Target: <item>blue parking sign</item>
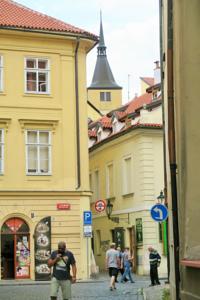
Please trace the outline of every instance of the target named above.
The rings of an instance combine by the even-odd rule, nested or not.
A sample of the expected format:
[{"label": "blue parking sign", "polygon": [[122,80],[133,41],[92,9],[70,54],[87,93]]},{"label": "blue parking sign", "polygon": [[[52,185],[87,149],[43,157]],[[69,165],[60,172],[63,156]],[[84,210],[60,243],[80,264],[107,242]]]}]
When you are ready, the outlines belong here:
[{"label": "blue parking sign", "polygon": [[151,217],[154,218],[152,219],[158,222],[161,222],[167,219],[168,215],[168,210],[166,206],[162,204],[159,204],[159,203],[155,205],[151,208],[150,213],[151,213]]},{"label": "blue parking sign", "polygon": [[83,214],[83,224],[86,225],[91,225],[92,223],[92,212],[90,211],[84,211]]}]

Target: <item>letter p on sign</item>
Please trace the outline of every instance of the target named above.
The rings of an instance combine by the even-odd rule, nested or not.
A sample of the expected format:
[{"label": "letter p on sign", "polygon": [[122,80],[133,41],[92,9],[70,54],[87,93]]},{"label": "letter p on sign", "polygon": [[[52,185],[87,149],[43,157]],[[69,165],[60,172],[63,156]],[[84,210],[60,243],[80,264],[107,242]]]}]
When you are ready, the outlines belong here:
[{"label": "letter p on sign", "polygon": [[83,224],[86,225],[91,225],[92,223],[92,212],[90,211],[84,211],[83,214]]}]

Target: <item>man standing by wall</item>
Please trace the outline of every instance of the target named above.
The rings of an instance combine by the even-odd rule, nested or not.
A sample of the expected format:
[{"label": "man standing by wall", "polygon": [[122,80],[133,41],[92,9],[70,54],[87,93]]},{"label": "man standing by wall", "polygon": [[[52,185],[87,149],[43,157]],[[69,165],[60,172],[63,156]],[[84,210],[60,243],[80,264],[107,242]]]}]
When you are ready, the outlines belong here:
[{"label": "man standing by wall", "polygon": [[110,290],[113,291],[113,289],[116,289],[115,283],[115,279],[118,273],[118,268],[120,263],[119,260],[119,252],[116,250],[115,249],[116,246],[115,243],[111,243],[110,248],[106,253],[106,269],[108,269],[110,278]]},{"label": "man standing by wall", "polygon": [[[61,287],[63,298],[63,300],[66,300],[71,299],[71,283],[75,283],[76,281],[76,264],[75,259],[73,253],[68,250],[66,250],[66,243],[64,242],[59,242],[58,245],[58,250],[52,252],[50,259],[48,261],[48,266],[51,267],[53,266],[53,274],[51,284],[51,300],[57,300],[57,298],[59,287]],[[70,274],[70,265],[72,268],[72,277]]]},{"label": "man standing by wall", "polygon": [[159,254],[154,248],[150,247],[148,248],[149,254],[150,270],[151,285],[149,286],[160,285],[159,279],[158,276],[158,269],[157,269],[160,264],[161,260],[161,258]]}]

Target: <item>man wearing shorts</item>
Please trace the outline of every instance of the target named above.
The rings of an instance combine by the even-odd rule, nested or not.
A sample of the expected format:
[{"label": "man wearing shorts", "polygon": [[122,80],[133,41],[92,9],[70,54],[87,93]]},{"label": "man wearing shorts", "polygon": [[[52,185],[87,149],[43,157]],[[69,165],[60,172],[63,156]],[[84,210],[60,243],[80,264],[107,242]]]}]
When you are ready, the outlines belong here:
[{"label": "man wearing shorts", "polygon": [[[73,253],[66,249],[66,243],[64,242],[59,242],[58,245],[58,250],[52,252],[50,259],[48,261],[48,266],[51,267],[53,266],[53,271],[51,283],[51,300],[57,300],[57,298],[59,287],[61,287],[62,292],[63,300],[67,300],[71,299],[71,283],[75,283],[76,281],[76,264],[75,259]],[[72,277],[70,274],[70,265],[72,268]]]},{"label": "man wearing shorts", "polygon": [[112,292],[115,288],[116,289],[115,283],[115,279],[117,275],[118,271],[119,263],[119,253],[116,249],[115,251],[115,243],[112,243],[109,250],[107,250],[106,255],[106,269],[108,269],[110,278],[110,289]]}]

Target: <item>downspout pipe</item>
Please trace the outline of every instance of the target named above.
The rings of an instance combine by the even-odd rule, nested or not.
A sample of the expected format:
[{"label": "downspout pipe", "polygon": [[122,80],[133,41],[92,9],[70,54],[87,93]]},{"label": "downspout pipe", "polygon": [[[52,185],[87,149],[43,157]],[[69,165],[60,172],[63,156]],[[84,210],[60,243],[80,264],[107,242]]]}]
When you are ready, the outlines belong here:
[{"label": "downspout pipe", "polygon": [[79,110],[79,93],[78,74],[78,51],[80,42],[80,38],[78,37],[77,39],[75,51],[75,90],[76,108],[76,142],[77,150],[76,148],[77,156],[77,184],[76,189],[79,189],[81,185],[81,173],[80,168],[81,170],[80,161],[80,122],[79,117],[80,119]]},{"label": "downspout pipe", "polygon": [[173,66],[173,0],[168,0],[168,13],[167,11],[168,19],[168,26],[167,49],[167,56],[168,78],[167,96],[168,98],[168,129],[169,161],[170,165],[171,185],[172,209],[173,234],[174,244],[174,254],[175,274],[176,296],[176,300],[180,300],[180,281],[179,258],[179,234],[178,211],[177,188],[177,183],[176,174],[177,170],[175,140],[175,125],[174,114],[175,116],[174,109],[174,89]]},{"label": "downspout pipe", "polygon": [[[161,80],[161,91],[162,107],[162,111],[163,131],[163,150],[164,170],[164,187],[165,203],[166,207],[168,207],[167,186],[167,179],[166,158],[166,147],[165,118],[164,95],[164,82],[163,84],[164,78],[164,72],[163,61],[165,60],[165,56],[163,52],[163,0],[159,0],[159,23],[160,35],[159,39],[160,43],[160,60]],[[166,252],[167,258],[167,283],[169,283],[170,271],[170,262],[169,241],[169,224],[168,219],[167,217],[166,224],[166,240],[167,254]]]}]

